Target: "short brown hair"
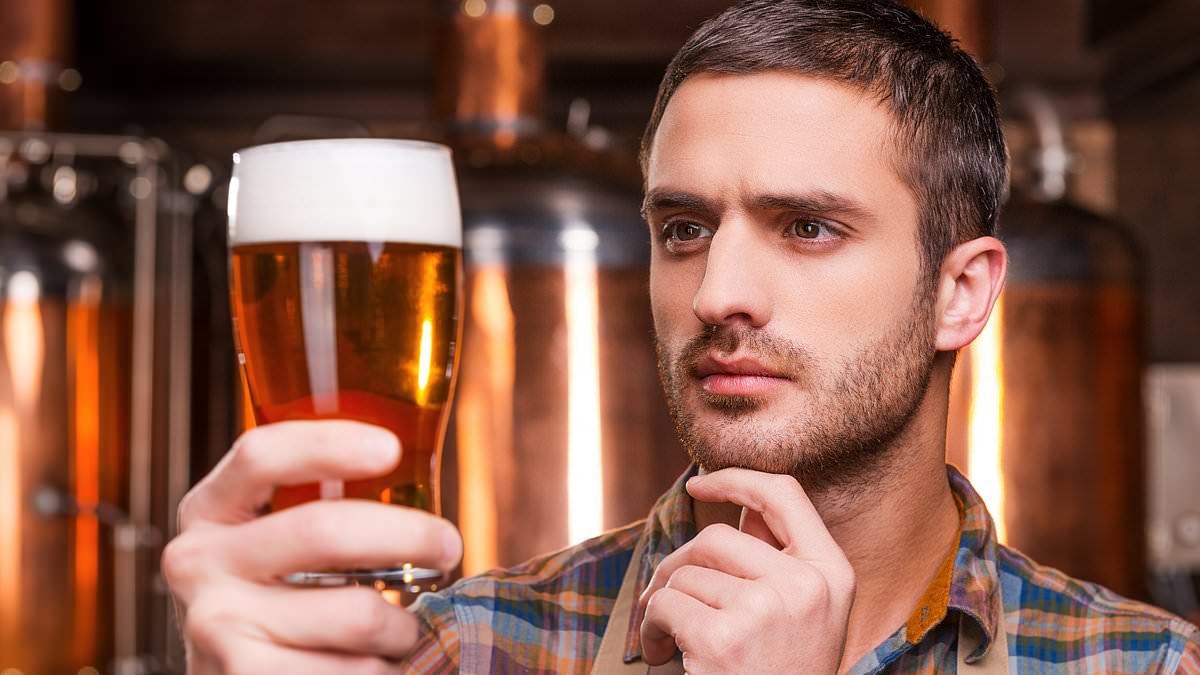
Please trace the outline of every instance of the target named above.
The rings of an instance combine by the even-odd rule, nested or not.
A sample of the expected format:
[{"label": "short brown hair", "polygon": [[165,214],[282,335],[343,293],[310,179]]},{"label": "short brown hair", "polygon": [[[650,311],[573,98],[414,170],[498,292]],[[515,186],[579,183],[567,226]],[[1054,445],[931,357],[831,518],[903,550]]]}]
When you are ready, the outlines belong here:
[{"label": "short brown hair", "polygon": [[919,231],[925,277],[932,282],[946,254],[956,245],[973,238],[995,234],[1000,207],[1007,192],[1008,162],[994,91],[971,56],[958,47],[952,38],[915,12],[891,0],[745,0],[706,22],[690,37],[668,66],[642,140],[641,159],[644,171],[653,139],[671,98],[688,76],[701,73],[742,74],[776,71],[821,77],[853,85],[876,96],[892,113],[898,174],[913,192],[920,215]]}]

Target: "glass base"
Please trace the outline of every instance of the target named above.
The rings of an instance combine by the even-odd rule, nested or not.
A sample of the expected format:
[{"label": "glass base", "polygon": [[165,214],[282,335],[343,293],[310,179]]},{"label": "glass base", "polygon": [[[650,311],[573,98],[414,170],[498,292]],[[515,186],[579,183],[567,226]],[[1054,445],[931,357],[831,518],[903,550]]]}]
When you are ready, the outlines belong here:
[{"label": "glass base", "polygon": [[428,591],[436,591],[441,585],[444,575],[442,571],[405,565],[401,568],[377,570],[353,570],[318,572],[303,572],[286,575],[281,580],[288,584],[303,587],[325,587],[368,586],[380,591],[400,591],[407,595],[413,595]]}]

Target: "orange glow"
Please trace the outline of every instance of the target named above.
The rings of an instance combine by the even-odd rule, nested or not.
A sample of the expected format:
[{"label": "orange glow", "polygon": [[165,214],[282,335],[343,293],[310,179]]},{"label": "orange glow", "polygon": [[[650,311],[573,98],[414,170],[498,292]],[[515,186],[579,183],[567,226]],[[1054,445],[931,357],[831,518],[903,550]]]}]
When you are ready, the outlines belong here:
[{"label": "orange glow", "polygon": [[439,294],[438,267],[440,259],[436,256],[425,256],[422,262],[422,272],[420,278],[420,287],[417,312],[417,318],[421,323],[422,328],[417,346],[416,385],[415,397],[417,405],[427,405],[429,396],[428,385],[431,372],[434,340],[437,336],[433,335],[434,316],[436,312],[436,302]]},{"label": "orange glow", "polygon": [[12,403],[0,411],[0,625],[7,626],[16,624],[21,611],[22,567],[22,542],[21,514],[24,497],[21,482],[21,429],[18,420],[28,418],[40,395],[42,369],[45,357],[43,321],[40,303],[40,285],[36,276],[30,272],[18,271],[10,277],[7,292],[8,297],[1,316],[5,365],[12,378]]},{"label": "orange glow", "polygon": [[[89,276],[81,282],[79,296],[67,309],[67,331],[69,370],[73,383],[71,394],[71,437],[74,444],[72,482],[76,501],[81,504],[97,504],[100,500],[100,440],[99,413],[100,401],[99,358],[100,280]],[[77,660],[85,661],[94,653],[99,569],[99,523],[92,514],[81,513],[74,520],[74,648]]]},{"label": "orange glow", "polygon": [[[496,40],[497,77],[494,115],[501,120],[516,120],[521,112],[522,92],[521,83],[526,76],[522,70],[523,64],[520,51],[522,47],[520,17],[515,15],[493,18],[497,25]],[[517,138],[515,131],[508,129],[500,129],[495,134],[493,140],[500,148],[510,148],[515,145]]]},{"label": "orange glow", "polygon": [[460,526],[464,541],[463,571],[469,576],[498,566],[498,528],[495,483],[497,476],[496,457],[511,457],[513,404],[512,394],[515,377],[515,346],[514,323],[505,273],[503,267],[481,267],[472,273],[469,292],[472,329],[470,351],[464,352],[463,368],[470,376],[460,380],[457,407],[457,422]]},{"label": "orange glow", "polygon": [[1003,357],[1001,340],[1003,313],[1002,297],[996,304],[988,324],[968,350],[971,373],[971,390],[968,417],[968,477],[994,517],[997,538],[1002,543],[1007,541],[1005,517],[1005,487],[1002,467],[1003,451]]},{"label": "orange glow", "polygon": [[240,386],[238,391],[240,404],[239,408],[240,422],[240,430],[245,431],[250,430],[257,426],[254,410],[253,401],[250,392],[244,367],[238,369]]},{"label": "orange glow", "polygon": [[564,240],[568,257],[566,263],[566,310],[568,377],[568,537],[571,545],[603,532],[603,494],[602,445],[600,422],[598,275],[594,248],[599,239],[589,229],[563,233],[576,236]]},{"label": "orange glow", "polygon": [[7,362],[13,381],[13,393],[19,410],[23,410],[35,404],[40,395],[42,370],[44,359],[44,336],[41,311],[39,303],[40,283],[32,272],[20,271],[13,274],[9,281],[8,302],[4,310],[3,319]]},{"label": "orange glow", "polygon": [[431,368],[432,344],[432,320],[425,320],[422,325],[418,370],[418,388],[423,399],[427,396],[426,392],[428,385]]},{"label": "orange glow", "polygon": [[[16,416],[11,408],[2,408],[0,412],[0,629],[0,638],[11,628],[18,625],[21,610],[20,593],[23,578],[21,572],[22,540],[21,519],[20,453],[19,438]],[[17,645],[6,645],[4,640],[0,639],[0,645],[6,651]]]}]

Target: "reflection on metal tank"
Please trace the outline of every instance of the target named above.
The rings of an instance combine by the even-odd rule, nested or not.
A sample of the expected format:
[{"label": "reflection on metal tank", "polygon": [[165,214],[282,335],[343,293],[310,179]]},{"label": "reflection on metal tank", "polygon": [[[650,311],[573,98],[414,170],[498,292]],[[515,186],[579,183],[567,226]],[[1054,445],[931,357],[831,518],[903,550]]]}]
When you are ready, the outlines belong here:
[{"label": "reflection on metal tank", "polygon": [[464,571],[468,574],[519,562],[640,518],[687,464],[666,413],[656,373],[647,287],[648,231],[640,216],[636,169],[631,161],[545,129],[541,123],[544,60],[540,32],[530,4],[504,1],[493,3],[446,3],[447,26],[439,43],[438,104],[458,159],[464,217],[467,295],[455,419],[447,440],[445,508],[458,521],[465,538]]},{"label": "reflection on metal tank", "polygon": [[[68,144],[53,144],[41,136],[0,135],[0,671],[32,675],[85,672],[84,667],[107,671],[115,651],[113,579],[116,561],[110,520],[119,520],[128,498],[129,352],[131,322],[128,256],[120,255],[120,223],[101,196],[107,187]],[[2,0],[0,12],[0,130],[45,129],[51,115],[57,89],[77,86],[77,73],[60,68],[66,54],[69,6],[61,0]]]},{"label": "reflection on metal tank", "polygon": [[157,670],[171,659],[173,608],[158,577],[157,561],[163,539],[174,534],[176,507],[188,483],[189,361],[190,198],[169,184],[167,149],[159,142],[139,138],[0,131],[0,673],[12,668],[29,675],[95,671],[120,675]]},{"label": "reflection on metal tank", "polygon": [[121,222],[93,204],[85,193],[90,173],[52,153],[49,144],[32,138],[10,153],[8,139],[0,137],[0,546],[0,666],[29,674],[75,672],[87,666],[106,671],[114,650],[113,525],[122,520],[128,501],[128,455],[131,315],[128,256],[121,256]]},{"label": "reflection on metal tank", "polygon": [[58,94],[79,87],[81,74],[63,66],[71,25],[68,0],[0,0],[0,271],[0,672],[45,675],[68,673],[130,674],[159,671],[170,666],[173,611],[157,573],[157,553],[164,537],[173,534],[175,507],[187,486],[190,322],[191,198],[171,185],[171,159],[163,143],[140,138],[51,133]]},{"label": "reflection on metal tank", "polygon": [[1144,597],[1144,541],[1143,448],[1141,262],[1130,235],[1117,224],[1065,201],[1067,154],[1057,118],[1044,97],[1030,94],[1020,100],[1036,127],[1041,145],[1034,157],[1038,185],[1026,188],[1004,208],[1000,229],[1011,258],[1008,284],[984,334],[961,355],[952,388],[949,452],[951,461],[964,466],[988,503],[1006,542],[1043,563],[1134,597]]}]

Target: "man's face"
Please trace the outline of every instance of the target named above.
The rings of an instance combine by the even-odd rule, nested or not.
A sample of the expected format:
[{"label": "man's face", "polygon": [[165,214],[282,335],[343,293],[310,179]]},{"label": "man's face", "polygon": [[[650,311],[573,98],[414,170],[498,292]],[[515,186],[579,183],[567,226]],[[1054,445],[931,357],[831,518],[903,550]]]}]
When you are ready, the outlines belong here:
[{"label": "man's face", "polygon": [[872,463],[912,418],[928,386],[934,355],[933,300],[921,282],[916,202],[893,168],[888,111],[862,92],[830,81],[780,73],[748,75],[693,75],[670,100],[648,156],[646,212],[652,235],[651,294],[662,378],[672,415],[692,459],[710,471],[733,465],[796,476],[811,489],[847,481]]}]

